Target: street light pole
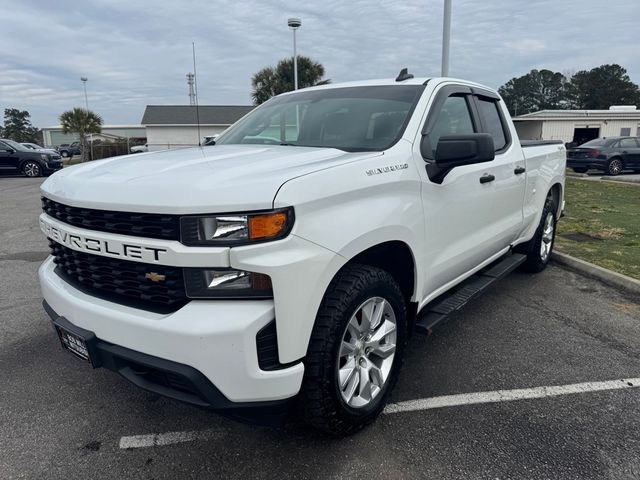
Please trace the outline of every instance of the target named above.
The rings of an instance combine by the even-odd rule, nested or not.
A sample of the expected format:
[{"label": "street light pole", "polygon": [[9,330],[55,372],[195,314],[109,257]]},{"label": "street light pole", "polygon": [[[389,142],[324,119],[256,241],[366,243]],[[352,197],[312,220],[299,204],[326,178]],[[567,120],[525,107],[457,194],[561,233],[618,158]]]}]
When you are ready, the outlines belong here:
[{"label": "street light pole", "polygon": [[301,19],[297,18],[288,18],[288,25],[293,31],[293,49],[294,71],[294,90],[298,90],[298,77],[297,62],[296,39],[296,31],[301,25]]},{"label": "street light pole", "polygon": [[89,110],[88,103],[87,91],[86,86],[88,79],[87,77],[82,77],[80,78],[83,83],[85,100],[85,106],[87,111]]},{"label": "street light pole", "polygon": [[[88,99],[86,85],[88,78],[86,77],[82,77],[80,78],[83,84],[84,90],[85,100],[85,104],[87,115],[89,111],[88,103]],[[91,159],[92,161],[94,157],[93,150],[93,141],[92,134],[89,135],[91,135],[90,139]],[[84,150],[86,145],[84,140],[83,138],[82,153],[82,161],[85,161],[85,157]]]},{"label": "street light pole", "polygon": [[449,75],[449,60],[450,44],[451,22],[451,6],[452,0],[444,0],[443,34],[442,53],[441,76],[446,77]]}]

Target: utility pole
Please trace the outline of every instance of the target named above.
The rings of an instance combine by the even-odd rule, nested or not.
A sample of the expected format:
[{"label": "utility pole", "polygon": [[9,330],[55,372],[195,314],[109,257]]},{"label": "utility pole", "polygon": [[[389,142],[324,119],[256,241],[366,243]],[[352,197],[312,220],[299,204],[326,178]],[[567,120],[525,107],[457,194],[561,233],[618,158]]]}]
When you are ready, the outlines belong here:
[{"label": "utility pole", "polygon": [[441,76],[445,77],[449,76],[449,67],[450,45],[451,23],[451,8],[452,0],[444,0],[443,32],[442,53]]}]

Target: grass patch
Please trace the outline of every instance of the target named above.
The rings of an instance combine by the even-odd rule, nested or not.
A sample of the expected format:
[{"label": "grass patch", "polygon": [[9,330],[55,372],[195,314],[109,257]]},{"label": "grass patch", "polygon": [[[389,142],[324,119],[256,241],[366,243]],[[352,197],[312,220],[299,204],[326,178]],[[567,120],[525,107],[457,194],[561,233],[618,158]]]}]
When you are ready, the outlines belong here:
[{"label": "grass patch", "polygon": [[[640,186],[581,180],[567,178],[565,197],[566,202],[565,215],[559,222],[555,246],[557,250],[640,280]],[[579,241],[563,238],[563,234],[585,234]]]}]

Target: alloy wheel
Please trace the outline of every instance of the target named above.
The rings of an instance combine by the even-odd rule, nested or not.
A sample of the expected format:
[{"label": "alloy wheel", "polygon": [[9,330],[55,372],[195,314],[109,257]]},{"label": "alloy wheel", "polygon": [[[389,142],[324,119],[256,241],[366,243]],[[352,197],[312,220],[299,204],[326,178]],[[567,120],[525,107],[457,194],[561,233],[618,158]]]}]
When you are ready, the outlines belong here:
[{"label": "alloy wheel", "polygon": [[393,364],[395,355],[397,338],[397,325],[396,316],[390,303],[382,297],[373,297],[363,302],[350,319],[343,335],[338,354],[338,387],[343,400],[349,406],[353,408],[361,408],[370,405],[383,389],[389,377]]},{"label": "alloy wheel", "polygon": [[24,167],[23,169],[24,173],[27,177],[36,177],[40,176],[40,167],[37,163],[33,162],[28,162]]},{"label": "alloy wheel", "polygon": [[621,161],[617,159],[612,159],[609,165],[609,173],[612,175],[618,175],[622,170],[622,163]]},{"label": "alloy wheel", "polygon": [[540,257],[543,262],[546,262],[551,252],[555,226],[553,213],[549,212],[545,220],[542,233],[542,239],[540,249]]}]

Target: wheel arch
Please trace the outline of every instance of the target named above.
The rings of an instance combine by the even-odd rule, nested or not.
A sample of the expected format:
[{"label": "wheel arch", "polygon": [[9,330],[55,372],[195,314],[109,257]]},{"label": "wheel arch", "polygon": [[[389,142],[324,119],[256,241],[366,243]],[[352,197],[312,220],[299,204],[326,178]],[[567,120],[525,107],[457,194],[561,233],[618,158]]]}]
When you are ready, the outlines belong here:
[{"label": "wheel arch", "polygon": [[563,188],[562,183],[558,182],[553,184],[550,189],[547,196],[552,198],[556,209],[556,218],[560,218],[562,211]]},{"label": "wheel arch", "polygon": [[408,244],[402,241],[396,240],[384,242],[371,246],[352,257],[347,263],[347,265],[357,263],[379,268],[386,271],[391,274],[398,284],[406,300],[409,301],[415,296],[416,276],[416,265],[415,258]]},{"label": "wheel arch", "polygon": [[43,163],[40,159],[32,158],[25,158],[19,161],[21,162],[18,165],[18,172],[22,173],[23,172],[23,168],[26,163],[31,161],[37,163],[41,169],[43,171],[45,167]]},{"label": "wheel arch", "polygon": [[[405,300],[407,311],[408,333],[412,331],[416,319],[418,302],[414,300],[417,294],[418,277],[416,257],[409,244],[401,240],[388,240],[370,246],[351,256],[334,275],[334,280],[345,267],[356,264],[379,268],[389,273],[398,284]],[[332,280],[324,293],[328,290]]]}]

